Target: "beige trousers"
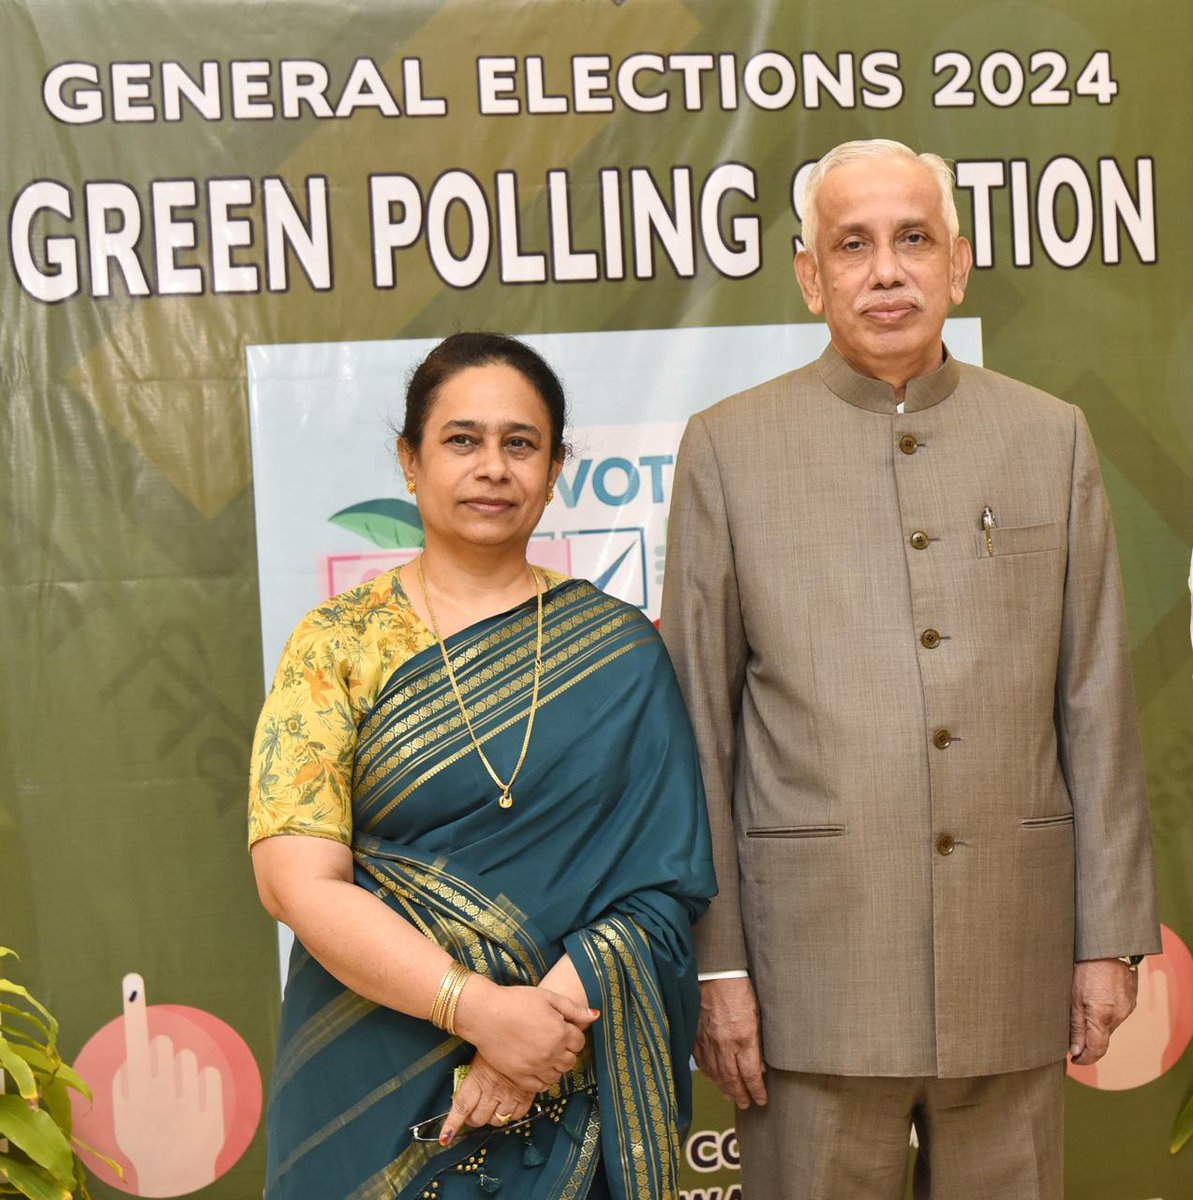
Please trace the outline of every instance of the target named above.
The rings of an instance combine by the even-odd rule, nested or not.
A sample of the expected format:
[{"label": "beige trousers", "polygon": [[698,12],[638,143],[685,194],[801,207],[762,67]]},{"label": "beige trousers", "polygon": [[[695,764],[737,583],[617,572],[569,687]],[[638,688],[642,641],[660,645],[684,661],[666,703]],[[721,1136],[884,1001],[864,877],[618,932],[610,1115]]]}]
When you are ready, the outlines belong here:
[{"label": "beige trousers", "polygon": [[742,1164],[742,1200],[904,1200],[907,1179],[910,1131],[914,1127],[920,1145],[913,1176],[916,1200],[1060,1200],[1063,1195],[1063,1062],[1027,1071],[959,1079],[830,1076],[767,1069],[768,1104],[736,1114]]}]

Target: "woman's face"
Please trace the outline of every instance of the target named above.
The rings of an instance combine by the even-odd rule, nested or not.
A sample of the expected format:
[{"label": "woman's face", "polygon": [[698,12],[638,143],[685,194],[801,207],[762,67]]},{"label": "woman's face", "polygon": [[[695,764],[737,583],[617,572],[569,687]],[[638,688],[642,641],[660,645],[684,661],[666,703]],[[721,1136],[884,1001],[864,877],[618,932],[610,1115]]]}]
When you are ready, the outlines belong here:
[{"label": "woman's face", "polygon": [[403,470],[416,485],[418,506],[429,541],[460,542],[478,546],[524,547],[542,514],[549,485],[553,483],[563,463],[551,458],[551,426],[548,410],[536,389],[519,371],[503,363],[462,369],[442,385],[428,412],[420,448],[416,451],[401,441],[398,450]]}]

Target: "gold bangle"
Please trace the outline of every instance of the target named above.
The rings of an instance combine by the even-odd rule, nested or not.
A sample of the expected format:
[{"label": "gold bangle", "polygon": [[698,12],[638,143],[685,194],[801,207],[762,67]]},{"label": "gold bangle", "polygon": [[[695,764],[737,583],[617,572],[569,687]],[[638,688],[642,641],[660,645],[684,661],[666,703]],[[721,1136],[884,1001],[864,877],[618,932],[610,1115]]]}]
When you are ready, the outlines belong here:
[{"label": "gold bangle", "polygon": [[458,1003],[464,987],[471,976],[471,972],[463,969],[453,984],[451,993],[448,999],[445,1020],[446,1031],[452,1036],[456,1036],[455,1019]]},{"label": "gold bangle", "polygon": [[430,1017],[431,1022],[436,1028],[444,1029],[443,1017],[445,1009],[445,999],[458,964],[453,960],[442,977],[431,1008]]},{"label": "gold bangle", "polygon": [[446,970],[442,978],[430,1012],[431,1023],[436,1027],[455,1036],[454,1019],[460,995],[472,972],[459,962],[453,961]]}]

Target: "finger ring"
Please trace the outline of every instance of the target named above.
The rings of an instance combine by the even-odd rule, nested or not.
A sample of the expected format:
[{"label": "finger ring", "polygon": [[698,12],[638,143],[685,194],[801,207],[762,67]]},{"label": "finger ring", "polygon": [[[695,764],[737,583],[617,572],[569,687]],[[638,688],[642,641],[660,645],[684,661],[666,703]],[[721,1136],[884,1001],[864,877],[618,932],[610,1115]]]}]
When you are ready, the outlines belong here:
[{"label": "finger ring", "polygon": [[494,1120],[499,1124],[506,1124],[511,1118],[513,1113],[504,1113],[498,1112],[494,1114]]}]

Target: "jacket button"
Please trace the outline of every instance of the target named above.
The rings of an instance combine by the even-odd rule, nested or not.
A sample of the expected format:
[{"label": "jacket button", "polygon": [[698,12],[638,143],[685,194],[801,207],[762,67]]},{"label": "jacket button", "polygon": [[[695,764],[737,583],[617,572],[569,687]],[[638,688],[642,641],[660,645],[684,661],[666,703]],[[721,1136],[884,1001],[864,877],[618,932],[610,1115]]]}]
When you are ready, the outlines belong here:
[{"label": "jacket button", "polygon": [[928,649],[933,649],[937,647],[941,640],[941,636],[937,630],[930,628],[923,631],[921,635],[920,640],[923,646]]},{"label": "jacket button", "polygon": [[930,540],[928,534],[922,530],[917,530],[910,536],[910,545],[917,550],[922,550],[928,547]]},{"label": "jacket button", "polygon": [[907,455],[915,454],[918,446],[918,442],[915,436],[911,434],[905,434],[900,437],[898,444],[900,450]]},{"label": "jacket button", "polygon": [[952,737],[950,731],[946,729],[937,729],[933,735],[932,741],[935,747],[942,750],[946,749],[951,745]]},{"label": "jacket button", "polygon": [[939,836],[936,843],[936,848],[939,854],[946,856],[953,852],[955,845],[955,841],[953,836],[946,833]]}]

